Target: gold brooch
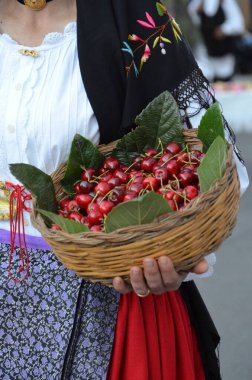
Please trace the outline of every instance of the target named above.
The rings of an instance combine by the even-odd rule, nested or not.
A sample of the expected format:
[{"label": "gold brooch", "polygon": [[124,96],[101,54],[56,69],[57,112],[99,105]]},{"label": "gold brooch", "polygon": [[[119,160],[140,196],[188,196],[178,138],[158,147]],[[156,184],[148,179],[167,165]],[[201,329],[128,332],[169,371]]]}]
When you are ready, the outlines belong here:
[{"label": "gold brooch", "polygon": [[19,52],[21,55],[28,56],[35,58],[39,57],[39,55],[40,55],[38,51],[34,50],[22,49],[20,50],[19,51]]},{"label": "gold brooch", "polygon": [[25,5],[32,9],[32,10],[39,11],[43,9],[46,5],[46,0],[24,0]]}]

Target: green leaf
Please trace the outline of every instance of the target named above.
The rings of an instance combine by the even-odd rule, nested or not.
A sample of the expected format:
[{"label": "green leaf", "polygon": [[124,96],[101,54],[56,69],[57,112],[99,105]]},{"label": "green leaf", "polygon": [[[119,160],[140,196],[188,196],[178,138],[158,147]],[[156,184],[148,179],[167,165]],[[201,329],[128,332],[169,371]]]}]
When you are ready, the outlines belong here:
[{"label": "green leaf", "polygon": [[161,2],[156,2],[156,6],[159,16],[163,16],[167,11],[163,4],[159,3]]},{"label": "green leaf", "polygon": [[222,178],[224,174],[226,169],[227,155],[227,144],[225,140],[219,135],[214,141],[208,150],[207,154],[200,165],[198,169],[198,173],[200,186],[201,191],[204,192],[208,191],[214,184],[218,180]]},{"label": "green leaf", "polygon": [[105,220],[105,231],[109,233],[121,228],[134,225],[138,225],[150,223],[157,217],[172,211],[168,203],[163,197],[159,195],[154,192],[150,192],[140,197],[123,203],[122,203],[112,209]]},{"label": "green leaf", "polygon": [[71,220],[65,218],[54,213],[50,212],[40,209],[36,210],[41,214],[45,216],[49,219],[55,224],[59,225],[62,229],[62,230],[71,234],[73,234],[83,232],[88,232],[89,228],[85,225],[81,223]]},{"label": "green leaf", "polygon": [[217,136],[221,136],[224,140],[225,136],[224,131],[224,126],[223,119],[221,111],[220,106],[218,103],[214,103],[206,112],[202,118],[198,129],[198,138],[203,142],[203,146],[204,152],[206,152]]},{"label": "green leaf", "polygon": [[168,39],[162,36],[161,35],[161,40],[164,42],[171,44],[172,43],[171,40]]},{"label": "green leaf", "polygon": [[105,158],[103,154],[101,154],[97,147],[92,144],[89,140],[78,134],[76,134],[73,140],[70,153],[66,171],[63,179],[61,182],[64,189],[67,193],[74,193],[74,183],[79,180],[82,172],[82,167],[97,169],[100,168]]},{"label": "green leaf", "polygon": [[159,35],[158,37],[156,37],[153,44],[153,47],[154,49],[157,45],[160,39]]},{"label": "green leaf", "polygon": [[42,171],[32,165],[22,164],[11,164],[9,165],[11,173],[19,180],[32,195],[32,196],[36,198],[38,207],[52,212],[57,212],[58,206],[55,195],[54,185],[51,177]]},{"label": "green leaf", "polygon": [[183,127],[179,110],[176,102],[172,95],[167,90],[153,100],[141,113],[136,119],[136,123],[138,126],[134,131],[124,136],[117,145],[112,154],[112,155],[117,157],[124,165],[130,165],[137,152],[142,155],[148,148],[159,147],[160,141],[164,144],[174,141],[184,146]]}]

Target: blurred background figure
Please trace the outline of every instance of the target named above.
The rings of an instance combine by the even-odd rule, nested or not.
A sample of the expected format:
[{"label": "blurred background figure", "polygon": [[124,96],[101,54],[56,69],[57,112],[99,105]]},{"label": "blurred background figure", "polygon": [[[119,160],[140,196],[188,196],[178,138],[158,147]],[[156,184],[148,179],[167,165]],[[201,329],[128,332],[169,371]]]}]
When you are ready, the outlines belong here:
[{"label": "blurred background figure", "polygon": [[201,48],[198,52],[198,56],[199,64],[207,77],[211,81],[229,81],[234,76],[236,65],[236,58],[235,56],[237,48],[245,32],[245,24],[243,15],[240,8],[235,0],[191,0],[188,5],[188,11],[194,24],[199,26],[206,49],[206,53],[201,46]]}]

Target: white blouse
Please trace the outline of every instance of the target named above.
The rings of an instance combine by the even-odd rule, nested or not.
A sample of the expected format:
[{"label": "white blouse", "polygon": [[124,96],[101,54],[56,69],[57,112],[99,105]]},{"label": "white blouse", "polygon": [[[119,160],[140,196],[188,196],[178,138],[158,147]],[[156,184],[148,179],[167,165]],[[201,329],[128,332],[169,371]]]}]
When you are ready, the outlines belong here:
[{"label": "white blouse", "polygon": [[[93,111],[86,94],[80,72],[77,50],[76,22],[71,22],[66,27],[63,33],[49,33],[44,39],[41,45],[33,48],[20,45],[9,36],[5,34],[0,36],[0,160],[0,180],[7,180],[17,183],[16,179],[12,177],[8,167],[9,163],[28,163],[35,166],[49,174],[55,170],[59,164],[65,161],[69,154],[71,141],[76,133],[80,133],[95,144],[99,144],[99,128]],[[31,226],[28,215],[26,215],[26,233],[30,235],[39,236],[39,232]],[[21,49],[28,49],[36,52],[37,57],[27,56],[20,53]],[[9,229],[9,222],[0,221],[0,229]]]}]

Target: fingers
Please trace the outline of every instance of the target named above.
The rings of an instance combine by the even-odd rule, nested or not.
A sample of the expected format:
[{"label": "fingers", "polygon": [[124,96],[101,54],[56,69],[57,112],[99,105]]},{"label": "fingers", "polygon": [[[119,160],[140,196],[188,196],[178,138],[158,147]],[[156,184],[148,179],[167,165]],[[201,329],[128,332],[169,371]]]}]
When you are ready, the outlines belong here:
[{"label": "fingers", "polygon": [[113,280],[113,286],[118,292],[122,294],[126,294],[132,291],[132,286],[128,283],[127,283],[120,277],[115,277]]},{"label": "fingers", "polygon": [[182,282],[185,278],[187,274],[185,273],[178,273],[174,268],[174,266],[170,258],[166,257],[167,256],[163,256],[158,259],[158,261],[159,267],[162,278],[163,283],[168,292],[169,291],[177,290],[180,286]]},{"label": "fingers", "polygon": [[[130,271],[130,279],[131,285],[125,282],[122,278],[118,277],[114,278],[113,285],[116,290],[122,294],[125,294],[133,290],[136,294],[145,296],[150,292],[154,294],[161,294],[169,291],[173,291],[178,289],[188,273],[187,272],[177,273],[171,260],[167,256],[162,256],[156,261],[155,259],[149,258],[144,259],[143,264],[143,270],[139,267],[132,267]],[[208,264],[206,260],[202,259],[191,271],[197,274],[205,273],[208,269]]]},{"label": "fingers", "polygon": [[141,295],[143,296],[148,294],[149,290],[149,288],[145,280],[143,270],[139,267],[132,267],[130,271],[130,278],[132,287],[136,294]]},{"label": "fingers", "polygon": [[197,274],[202,274],[208,271],[209,267],[207,260],[203,258],[203,259],[199,261],[200,262],[196,264],[196,265],[189,271],[194,273]]}]

